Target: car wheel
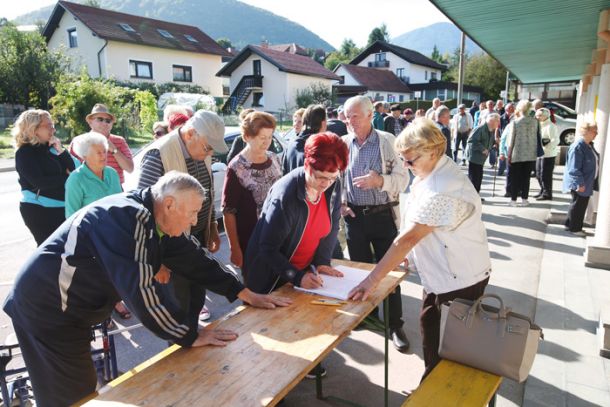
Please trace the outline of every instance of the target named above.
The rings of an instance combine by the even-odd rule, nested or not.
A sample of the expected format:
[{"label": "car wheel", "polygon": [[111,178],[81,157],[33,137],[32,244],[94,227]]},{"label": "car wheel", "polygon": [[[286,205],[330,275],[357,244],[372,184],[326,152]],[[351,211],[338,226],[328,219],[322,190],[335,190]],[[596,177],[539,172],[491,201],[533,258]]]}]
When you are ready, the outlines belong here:
[{"label": "car wheel", "polygon": [[569,145],[573,143],[575,139],[575,130],[571,129],[563,132],[560,136],[560,144],[563,145]]}]

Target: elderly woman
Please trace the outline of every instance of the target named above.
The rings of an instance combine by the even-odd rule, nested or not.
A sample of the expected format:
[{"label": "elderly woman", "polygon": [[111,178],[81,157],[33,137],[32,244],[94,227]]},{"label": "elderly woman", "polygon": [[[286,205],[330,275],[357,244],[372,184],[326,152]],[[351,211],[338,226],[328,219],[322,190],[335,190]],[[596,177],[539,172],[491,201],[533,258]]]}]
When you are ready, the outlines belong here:
[{"label": "elderly woman", "polygon": [[339,137],[331,132],[317,134],[309,138],[305,144],[305,164],[286,175],[274,184],[264,202],[261,215],[255,227],[249,243],[244,264],[246,286],[256,292],[267,293],[280,286],[289,283],[306,288],[318,288],[323,282],[314,270],[322,274],[336,275],[341,274],[330,266],[331,255],[336,243],[339,225],[341,201],[340,184],[337,179],[347,164],[347,146]]},{"label": "elderly woman", "polygon": [[117,172],[109,166],[106,166],[107,158],[108,141],[103,135],[95,132],[91,132],[83,135],[76,148],[76,153],[83,158],[83,164],[69,175],[65,188],[65,212],[66,218],[70,216],[81,208],[106,196],[122,192],[120,181]]},{"label": "elderly woman", "polygon": [[250,237],[261,212],[264,201],[271,186],[282,176],[282,172],[279,160],[276,155],[268,150],[273,138],[273,134],[276,124],[275,118],[270,114],[262,112],[252,112],[245,117],[241,125],[242,136],[247,145],[229,164],[225,179],[222,200],[223,218],[231,252],[230,261],[239,268],[243,266],[243,255],[246,251]]},{"label": "elderly woman", "polygon": [[[122,192],[119,176],[113,168],[106,166],[107,160],[108,140],[103,134],[91,132],[82,135],[79,143],[74,146],[76,153],[83,158],[83,164],[70,174],[65,185],[65,213],[66,219],[83,207],[106,196]],[[122,319],[129,319],[132,315],[120,301],[115,305],[115,309]]]},{"label": "elderly woman", "polygon": [[22,113],[17,120],[11,132],[16,146],[15,164],[18,175],[22,193],[20,204],[20,212],[26,225],[34,237],[37,245],[41,245],[65,219],[64,210],[64,185],[70,172],[75,169],[75,164],[68,151],[63,148],[60,141],[55,135],[55,127],[50,115],[46,110],[29,110]]},{"label": "elderly woman", "polygon": [[370,293],[389,271],[393,270],[410,254],[417,267],[424,290],[423,302],[420,319],[425,367],[424,378],[439,361],[438,350],[439,346],[441,303],[458,298],[474,300],[482,295],[489,280],[491,265],[485,228],[481,219],[482,211],[481,201],[473,185],[452,159],[445,155],[446,139],[432,121],[421,118],[415,120],[396,138],[395,147],[400,154],[403,163],[415,176],[408,199],[405,217],[405,226],[383,258],[379,262],[369,276],[350,292],[350,298],[356,300],[366,300]]},{"label": "elderly woman", "polygon": [[553,173],[556,157],[559,152],[558,146],[560,141],[557,126],[551,120],[551,114],[549,110],[545,108],[539,108],[535,114],[535,118],[539,121],[540,125],[541,142],[543,147],[544,153],[544,157],[538,157],[536,163],[536,174],[540,187],[540,192],[535,197],[537,201],[552,200],[552,191]]},{"label": "elderly woman", "polygon": [[591,144],[597,135],[597,124],[593,121],[586,121],[579,128],[579,132],[580,138],[570,146],[567,157],[563,180],[563,192],[570,192],[572,199],[565,224],[567,230],[578,236],[584,237],[585,233],[582,230],[583,222],[589,199],[593,192],[598,187],[597,183],[599,174],[599,155]]},{"label": "elderly woman", "polygon": [[477,192],[480,192],[483,176],[483,166],[495,143],[495,132],[500,124],[500,115],[497,113],[491,113],[485,117],[485,123],[474,130],[467,141],[465,156],[468,161],[468,176]]},{"label": "elderly woman", "polygon": [[535,167],[535,163],[538,156],[540,126],[537,120],[529,115],[531,104],[528,100],[521,100],[517,105],[515,113],[516,118],[507,126],[508,132],[506,143],[508,158],[510,169],[508,176],[511,187],[510,193],[511,197],[510,206],[517,206],[517,198],[520,193],[521,196],[521,206],[529,206],[528,200],[530,185],[530,174]]},{"label": "elderly woman", "polygon": [[164,136],[169,132],[168,129],[168,124],[162,121],[158,121],[153,124],[153,136],[155,140]]}]

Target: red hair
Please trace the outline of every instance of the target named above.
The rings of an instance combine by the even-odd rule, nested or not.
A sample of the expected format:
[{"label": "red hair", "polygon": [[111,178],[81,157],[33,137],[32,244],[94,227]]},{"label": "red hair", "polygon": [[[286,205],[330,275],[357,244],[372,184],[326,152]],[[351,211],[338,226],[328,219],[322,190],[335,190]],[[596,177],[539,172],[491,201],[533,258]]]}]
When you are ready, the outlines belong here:
[{"label": "red hair", "polygon": [[345,142],[338,136],[331,132],[324,132],[309,136],[305,144],[304,151],[304,163],[305,167],[312,168],[318,171],[329,172],[344,171],[347,166],[348,156],[348,148]]},{"label": "red hair", "polygon": [[169,116],[168,121],[168,125],[171,129],[175,129],[179,127],[185,123],[190,119],[187,115],[180,113],[174,113]]}]

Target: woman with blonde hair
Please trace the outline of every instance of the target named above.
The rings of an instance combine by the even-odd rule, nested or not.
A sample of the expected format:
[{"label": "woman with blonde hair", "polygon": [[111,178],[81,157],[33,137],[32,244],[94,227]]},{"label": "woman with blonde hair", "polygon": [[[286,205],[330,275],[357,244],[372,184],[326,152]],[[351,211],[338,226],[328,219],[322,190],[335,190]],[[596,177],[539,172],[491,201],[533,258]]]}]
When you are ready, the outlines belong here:
[{"label": "woman with blonde hair", "polygon": [[11,131],[16,147],[15,164],[18,175],[22,193],[20,204],[20,212],[25,223],[32,234],[38,246],[46,240],[65,219],[64,212],[64,185],[71,171],[75,170],[75,164],[69,152],[63,148],[61,142],[55,135],[55,128],[50,113],[44,110],[27,110],[20,115]]},{"label": "woman with blonde hair", "polygon": [[569,208],[565,225],[566,229],[575,235],[583,237],[586,236],[582,229],[585,214],[589,200],[594,190],[598,190],[599,162],[599,155],[592,145],[593,141],[597,135],[598,130],[596,121],[585,121],[580,125],[578,130],[580,138],[570,146],[567,156],[563,179],[563,192],[570,192],[572,200]]},{"label": "woman with blonde hair", "polygon": [[521,195],[521,206],[529,206],[530,173],[535,169],[535,164],[538,156],[540,135],[540,126],[537,120],[529,115],[531,108],[531,103],[525,99],[518,102],[515,112],[516,118],[509,124],[506,144],[507,146],[508,162],[510,165],[510,170],[508,176],[508,181],[511,186],[511,197],[510,206],[517,206],[517,197]]},{"label": "woman with blonde hair", "polygon": [[475,300],[483,294],[491,273],[491,265],[486,232],[482,219],[482,208],[479,195],[465,173],[445,154],[447,141],[433,121],[423,118],[417,118],[396,137],[395,148],[400,155],[403,165],[415,175],[408,198],[405,216],[405,226],[386,253],[368,277],[349,293],[352,300],[366,300],[373,289],[389,271],[393,270],[409,255],[416,264],[424,290],[420,319],[425,367],[424,377],[428,375],[440,360],[439,354],[441,304],[456,298]]}]

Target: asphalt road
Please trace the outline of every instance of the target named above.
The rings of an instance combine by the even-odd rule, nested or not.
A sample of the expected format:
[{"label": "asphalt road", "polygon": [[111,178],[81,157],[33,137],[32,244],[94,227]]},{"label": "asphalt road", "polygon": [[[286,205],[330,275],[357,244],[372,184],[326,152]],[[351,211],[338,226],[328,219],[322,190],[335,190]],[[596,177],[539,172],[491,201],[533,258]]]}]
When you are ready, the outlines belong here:
[{"label": "asphalt road", "polygon": [[[10,290],[14,280],[22,265],[35,249],[36,245],[33,238],[23,222],[19,210],[20,189],[17,180],[17,173],[13,172],[0,172],[0,228],[1,232],[0,237],[0,297],[3,302]],[[145,328],[141,327],[115,335],[115,340],[119,370],[124,372],[146,360],[167,347],[167,342],[158,338]],[[216,319],[225,314],[238,305],[240,301],[230,304],[225,298],[209,292],[207,303],[212,315],[211,320]],[[4,312],[0,311],[0,343],[5,343],[7,336],[13,332],[10,318]],[[228,262],[229,253],[226,235],[222,233],[221,250],[215,255],[220,261]],[[122,320],[115,316],[115,320],[118,328],[132,326],[138,323],[135,316],[128,320]],[[11,365],[19,365],[19,360],[15,360]]]}]

